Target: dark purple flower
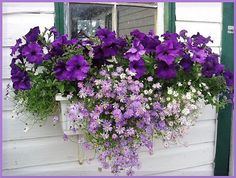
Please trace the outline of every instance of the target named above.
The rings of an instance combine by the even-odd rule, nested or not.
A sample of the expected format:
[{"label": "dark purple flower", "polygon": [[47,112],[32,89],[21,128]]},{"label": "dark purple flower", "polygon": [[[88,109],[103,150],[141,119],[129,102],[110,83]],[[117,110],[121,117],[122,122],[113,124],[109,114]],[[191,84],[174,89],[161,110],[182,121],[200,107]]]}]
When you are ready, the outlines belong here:
[{"label": "dark purple flower", "polygon": [[21,68],[14,64],[12,64],[11,67],[11,79],[13,83],[13,87],[16,91],[21,90],[29,90],[31,88],[30,79],[27,72],[22,70]]},{"label": "dark purple flower", "polygon": [[193,47],[192,53],[193,51],[193,56],[192,60],[195,62],[197,62],[201,64],[203,64],[205,62],[207,55],[206,51],[204,49],[194,48]]},{"label": "dark purple flower", "polygon": [[22,54],[29,62],[30,63],[41,64],[43,60],[43,52],[42,48],[37,44],[35,43],[31,43],[29,44],[22,49]]},{"label": "dark purple flower", "polygon": [[98,28],[95,35],[96,36],[102,41],[103,41],[105,45],[109,45],[113,43],[116,38],[115,32],[113,32],[106,28]]},{"label": "dark purple flower", "polygon": [[164,61],[169,65],[173,63],[177,57],[179,57],[182,53],[182,49],[179,43],[175,41],[169,40],[170,41],[165,41],[165,42],[156,47],[156,59],[159,60]]},{"label": "dark purple flower", "polygon": [[140,40],[143,40],[146,35],[145,33],[141,32],[137,29],[133,30],[131,33],[130,31],[130,35]]},{"label": "dark purple flower", "polygon": [[92,60],[92,66],[95,66],[100,67],[107,62],[106,59],[108,58],[105,58],[104,52],[101,46],[99,44],[98,46],[94,46],[93,49],[94,56]]},{"label": "dark purple flower", "polygon": [[143,40],[141,42],[144,47],[146,51],[146,53],[154,53],[156,51],[156,47],[161,44],[161,41],[160,41],[158,36],[145,36]]},{"label": "dark purple flower", "polygon": [[74,81],[78,81],[76,80],[80,81],[83,80],[87,77],[87,73],[88,73],[90,68],[88,63],[84,58],[84,57],[80,55],[76,55],[71,58],[71,59],[67,61],[66,65],[66,69],[70,75],[70,79],[68,80]]},{"label": "dark purple flower", "polygon": [[175,78],[177,74],[175,65],[173,64],[169,65],[162,61],[159,61],[158,64],[157,71],[156,73],[158,78],[162,79],[166,79],[166,80],[170,79]]},{"label": "dark purple flower", "polygon": [[56,28],[57,27],[52,26],[54,27],[52,27],[49,29],[50,33],[51,34],[52,34],[56,37],[60,36],[59,35],[59,33]]},{"label": "dark purple flower", "polygon": [[187,30],[182,30],[179,32],[179,36],[185,39],[187,36],[186,37]]},{"label": "dark purple flower", "polygon": [[191,38],[193,39],[193,46],[198,46],[201,45],[199,46],[205,45],[210,42],[214,42],[212,41],[210,36],[206,38],[204,37],[198,32],[197,34],[192,36]]},{"label": "dark purple flower", "polygon": [[68,37],[67,35],[63,35],[53,41],[52,44],[51,54],[54,56],[57,55],[55,56],[59,56],[63,54],[64,52],[63,46],[67,44],[68,42]]},{"label": "dark purple flower", "polygon": [[54,69],[55,75],[58,80],[69,80],[70,78],[70,76],[67,70],[66,69],[66,63],[62,61],[59,61],[56,65]]},{"label": "dark purple flower", "polygon": [[13,56],[19,48],[21,43],[22,43],[22,42],[21,38],[20,38],[16,40],[16,42],[15,46],[12,46],[11,49],[12,50],[10,55]]},{"label": "dark purple flower", "polygon": [[192,68],[193,64],[193,60],[192,62],[191,58],[189,54],[185,54],[180,62],[180,64],[185,72],[190,72]]},{"label": "dark purple flower", "polygon": [[144,47],[139,40],[135,39],[132,44],[132,46],[125,54],[125,58],[129,59],[129,61],[137,61],[141,59],[141,56],[145,54],[145,50]]},{"label": "dark purple flower", "polygon": [[227,70],[227,72],[226,70],[223,74],[226,81],[227,86],[233,86],[234,84],[234,78],[233,73]]},{"label": "dark purple flower", "polygon": [[31,29],[30,30],[25,36],[26,40],[27,43],[34,42],[36,42],[40,33],[40,30],[38,26],[36,27],[35,27]]},{"label": "dark purple flower", "polygon": [[203,76],[208,77],[206,78],[210,78],[214,75],[219,75],[223,73],[224,67],[222,64],[219,64],[218,57],[217,55],[212,55],[207,57],[204,64],[203,63],[202,72]]},{"label": "dark purple flower", "polygon": [[167,32],[162,35],[161,35],[164,39],[165,40],[177,41],[177,40],[179,37],[180,36],[176,33],[171,33],[167,31]]},{"label": "dark purple flower", "polygon": [[144,75],[145,75],[146,71],[144,60],[141,58],[140,60],[136,61],[134,61],[130,62],[129,67],[129,68],[131,71],[136,73],[135,78],[139,79],[141,77]]}]

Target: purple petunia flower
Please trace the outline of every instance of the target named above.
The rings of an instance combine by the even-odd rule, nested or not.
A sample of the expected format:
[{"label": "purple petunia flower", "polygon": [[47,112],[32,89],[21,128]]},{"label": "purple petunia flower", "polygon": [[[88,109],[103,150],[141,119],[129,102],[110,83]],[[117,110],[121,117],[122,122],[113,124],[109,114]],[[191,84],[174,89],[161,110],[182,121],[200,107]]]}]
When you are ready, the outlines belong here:
[{"label": "purple petunia flower", "polygon": [[56,37],[60,36],[59,35],[59,33],[56,28],[57,27],[52,26],[54,27],[52,27],[49,29],[50,33],[51,34],[52,34]]},{"label": "purple petunia flower", "polygon": [[66,69],[68,72],[70,76],[69,75],[69,80],[74,81],[79,81],[83,80],[87,77],[87,73],[88,73],[90,68],[88,63],[84,58],[84,57],[80,55],[76,55],[71,58],[71,59],[67,61],[66,65]]},{"label": "purple petunia flower", "polygon": [[158,78],[164,79],[166,80],[170,79],[175,78],[177,74],[175,65],[173,64],[169,65],[162,61],[158,62],[157,72],[156,73]]},{"label": "purple petunia flower", "polygon": [[156,47],[156,59],[158,60],[165,61],[168,65],[172,64],[175,60],[175,59],[181,55],[182,51],[181,49],[182,49],[178,42],[170,40],[169,41],[165,41],[165,42]]},{"label": "purple petunia flower", "polygon": [[26,40],[27,43],[36,42],[40,33],[40,30],[38,25],[37,27],[35,27],[31,29],[30,30],[25,36]]},{"label": "purple petunia flower", "polygon": [[185,39],[187,36],[186,37],[187,30],[182,30],[179,32],[179,36]]},{"label": "purple petunia flower", "polygon": [[135,74],[136,72],[135,78],[139,79],[141,77],[144,75],[145,75],[146,71],[144,60],[141,58],[140,60],[136,61],[134,61],[130,62],[129,67],[130,71],[134,72]]},{"label": "purple petunia flower", "polygon": [[193,46],[205,45],[210,42],[214,42],[212,41],[210,36],[206,38],[204,37],[198,32],[197,34],[192,36],[191,38],[193,39]]},{"label": "purple petunia flower", "polygon": [[227,72],[226,70],[223,74],[226,81],[227,86],[233,86],[234,84],[234,78],[233,73],[227,70]]},{"label": "purple petunia flower", "polygon": [[180,64],[185,72],[190,72],[192,68],[193,64],[193,60],[192,62],[191,58],[189,54],[185,54],[180,62]]},{"label": "purple petunia flower", "polygon": [[20,38],[16,40],[16,42],[15,46],[12,46],[11,49],[12,50],[10,55],[13,56],[19,48],[21,43],[22,43],[22,40]]},{"label": "purple petunia flower", "polygon": [[97,30],[95,36],[96,36],[101,40],[107,45],[110,45],[114,41],[116,37],[115,32],[111,32],[109,29],[105,28],[100,28],[98,29]]},{"label": "purple petunia flower", "polygon": [[129,61],[137,61],[141,59],[141,56],[145,54],[145,50],[144,47],[139,40],[135,39],[132,44],[132,46],[125,54],[125,58],[129,59]]},{"label": "purple petunia flower", "polygon": [[207,54],[205,50],[203,49],[195,48],[191,51],[193,52],[193,56],[192,60],[195,62],[197,62],[201,64],[203,64],[204,63],[207,56]]},{"label": "purple petunia flower", "polygon": [[22,55],[27,59],[29,63],[41,64],[43,61],[43,52],[42,48],[37,44],[35,43],[31,43],[29,44],[22,49]]},{"label": "purple petunia flower", "polygon": [[70,79],[70,75],[66,69],[66,63],[62,61],[59,61],[54,68],[55,75],[57,79],[62,81],[63,80],[68,80]]},{"label": "purple petunia flower", "polygon": [[203,76],[208,77],[206,78],[210,78],[214,75],[221,75],[219,74],[223,73],[224,67],[221,63],[220,65],[218,61],[218,56],[216,55],[212,55],[207,57],[205,63],[203,65],[202,72]]},{"label": "purple petunia flower", "polygon": [[12,64],[11,67],[12,67],[11,72],[11,79],[13,83],[13,87],[16,91],[21,90],[29,90],[31,87],[30,79],[27,72],[22,70],[21,68],[14,64]]}]

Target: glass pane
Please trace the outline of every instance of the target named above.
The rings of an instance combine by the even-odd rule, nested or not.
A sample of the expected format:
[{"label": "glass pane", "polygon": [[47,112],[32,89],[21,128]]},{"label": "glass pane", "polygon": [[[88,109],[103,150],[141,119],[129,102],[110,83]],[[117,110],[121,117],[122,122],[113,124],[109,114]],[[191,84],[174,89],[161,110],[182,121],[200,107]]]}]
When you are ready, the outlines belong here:
[{"label": "glass pane", "polygon": [[117,29],[119,36],[125,35],[129,35],[131,31],[135,30],[133,29],[138,29],[143,32],[148,32],[151,30],[155,30],[155,17],[156,9],[154,8],[140,7],[122,6],[118,6],[117,9],[118,13],[117,17],[118,15]]},{"label": "glass pane", "polygon": [[72,3],[69,5],[70,13],[70,30],[71,38],[84,38],[87,36],[94,35],[97,28],[99,27],[103,28],[105,27],[111,29],[112,29],[112,7],[111,5],[107,5],[87,4],[78,4]]}]

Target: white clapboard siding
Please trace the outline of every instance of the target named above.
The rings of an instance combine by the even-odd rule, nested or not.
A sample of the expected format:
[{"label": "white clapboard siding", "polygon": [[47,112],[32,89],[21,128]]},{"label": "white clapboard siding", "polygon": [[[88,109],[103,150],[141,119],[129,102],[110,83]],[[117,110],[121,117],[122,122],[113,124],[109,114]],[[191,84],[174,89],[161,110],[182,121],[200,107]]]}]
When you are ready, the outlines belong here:
[{"label": "white clapboard siding", "polygon": [[[89,163],[78,164],[78,144],[71,142],[65,142],[63,139],[63,134],[59,124],[54,127],[51,119],[42,127],[37,126],[26,133],[22,132],[25,126],[19,119],[13,120],[11,118],[14,107],[14,102],[3,100],[3,175],[10,175],[15,176],[19,175],[23,176],[32,175],[43,176],[96,175],[112,175],[108,170],[97,171],[99,164],[95,159]],[[181,143],[174,145],[170,145],[169,149],[164,148],[161,141],[154,141],[154,155],[149,155],[145,149],[141,149],[141,169],[136,172],[136,175],[151,175],[155,176],[166,175],[177,175],[181,176],[202,175],[204,176],[213,175],[214,152],[215,146],[216,124],[216,116],[215,108],[208,105],[202,109],[202,113],[199,117],[198,122],[192,128],[187,136],[182,139]],[[3,64],[2,68],[3,74],[3,94],[6,95],[6,87],[10,80],[10,70],[9,65],[11,61],[9,46],[14,45],[16,39],[28,32],[30,28],[40,25],[42,31],[43,27],[51,27],[54,23],[54,3],[3,3]],[[213,40],[217,42],[214,48],[215,51],[220,51],[220,34],[218,31],[221,20],[221,14],[218,12],[220,7],[219,3],[213,4],[203,3],[190,5],[185,3],[176,3],[177,21],[177,30],[184,28],[191,33],[195,32],[197,27],[192,25],[197,22],[184,23],[187,21],[204,21],[202,24],[209,24],[205,22],[211,21],[214,27],[208,27],[211,29],[210,33],[204,25],[205,31],[199,31],[204,34],[212,36]],[[127,8],[123,14],[122,21],[125,21],[125,15],[133,20],[136,18],[130,16],[130,14],[137,12],[137,9]],[[147,26],[141,28],[147,31],[153,26],[150,22],[145,22]],[[151,17],[141,10],[137,13],[143,14],[147,19]],[[207,10],[208,14],[199,16],[199,10],[203,11],[203,15]],[[124,33],[128,33],[130,29],[124,29]],[[194,5],[198,10],[192,8]],[[213,11],[215,15],[212,15]]]},{"label": "white clapboard siding", "polygon": [[[5,169],[14,168],[18,168],[23,167],[30,166],[34,164],[37,164],[38,158],[43,158],[47,157],[51,159],[44,160],[44,162],[40,162],[42,166],[42,164],[50,164],[55,161],[55,154],[57,159],[61,159],[65,156],[60,154],[61,149],[66,148],[66,147],[71,148],[70,151],[77,147],[76,144],[64,142],[62,136],[56,137],[41,138],[36,136],[33,140],[31,139],[27,141],[29,143],[25,146],[25,140],[18,140],[3,143],[3,156],[5,157],[4,162]],[[192,145],[196,145],[200,143],[214,143],[215,133],[214,134],[215,124],[215,120],[205,120],[207,121],[202,121],[197,124],[192,128],[187,136],[183,138],[183,143],[170,145],[169,149],[175,153],[174,148],[182,148],[186,150],[191,149]],[[158,153],[160,150],[164,150],[168,151],[168,149],[164,148],[162,142],[159,140],[154,142],[154,154]],[[42,150],[36,154],[31,155],[31,157],[23,157],[31,150],[37,151],[36,150]],[[34,133],[37,133],[37,129],[31,131]],[[142,149],[141,152],[147,152],[146,149]],[[32,146],[28,148],[28,144]],[[36,160],[36,162],[32,162],[32,160]],[[18,164],[11,165],[16,162]],[[55,149],[60,147],[60,150]],[[24,139],[25,136],[21,134]],[[23,154],[18,155],[19,152]],[[185,160],[184,156],[182,159]],[[199,134],[199,129],[201,131]],[[74,159],[76,160],[76,156]],[[71,153],[74,154],[75,152]],[[43,133],[46,134],[48,133]]]},{"label": "white clapboard siding", "polygon": [[217,53],[218,54],[220,54],[221,47],[221,39],[222,17],[222,12],[221,3],[176,3],[176,31],[178,32],[183,29],[187,30],[189,35],[191,35],[195,34],[199,31],[203,36],[207,37],[210,36],[213,41],[213,43],[209,43],[208,45],[213,47],[213,51]]},{"label": "white clapboard siding", "polygon": [[[93,170],[89,169],[89,171],[83,169],[81,171],[81,166],[76,162],[70,162],[72,163],[67,163],[50,165],[33,167],[18,169],[14,169],[10,171],[9,170],[5,170],[3,171],[3,175],[15,176],[16,175],[20,176],[24,175],[49,176],[76,176],[80,175],[83,176],[88,175],[88,171],[89,175],[94,175],[98,176],[107,175],[105,176],[111,175],[111,173],[105,170],[100,171],[96,168]],[[214,168],[212,164],[208,164],[206,165],[194,167],[190,167],[173,171],[171,171],[160,173],[155,173],[153,174],[149,172],[141,173],[139,172],[134,175],[156,176],[174,176],[172,175],[179,176],[213,176],[213,171],[210,171]],[[88,162],[88,166],[92,165]],[[100,165],[95,165],[98,166]]]},{"label": "white clapboard siding", "polygon": [[[190,167],[206,165],[211,164],[213,160],[213,156],[212,149],[214,149],[214,145],[213,141],[208,143],[199,144],[195,145],[191,145],[189,150],[185,147],[181,147],[165,149],[161,149],[157,151],[152,155],[150,155],[145,152],[141,153],[140,160],[142,163],[141,168],[136,171],[136,175],[152,175],[164,173],[166,174],[167,172],[172,171],[189,168]],[[98,168],[100,165],[97,160],[93,160],[88,163],[85,163],[81,165],[76,162],[66,163],[54,165],[50,165],[38,167],[34,167],[22,168],[22,171],[15,169],[12,171],[5,171],[5,174],[10,175],[79,175],[83,176],[92,175],[111,175],[108,170],[103,170],[99,173]],[[39,152],[37,158],[31,158],[34,163],[34,160],[40,161],[38,160],[43,160],[44,156],[43,157]],[[58,154],[56,149],[54,154]]]},{"label": "white clapboard siding", "polygon": [[[56,124],[54,123],[52,118],[50,118],[42,124],[42,126],[38,125],[40,124],[35,124],[33,128],[32,128],[26,132],[24,132],[24,128],[26,127],[25,123],[22,122],[23,119],[24,121],[26,116],[17,117],[15,118],[16,119],[12,118],[13,114],[11,111],[6,111],[4,112],[3,113],[3,140],[4,142],[9,141],[20,140],[29,139],[33,139],[47,137],[62,136],[63,134],[61,127],[62,126],[58,123]],[[17,133],[18,134],[13,134],[13,133]]]},{"label": "white clapboard siding", "polygon": [[28,14],[7,14],[3,15],[3,46],[10,46],[14,45],[16,40],[24,35],[28,32],[30,28],[37,26],[39,26],[41,30],[44,30],[44,27],[50,28],[54,23],[53,24],[54,18],[54,14],[30,14],[26,13]]},{"label": "white clapboard siding", "polygon": [[23,2],[19,3],[3,3],[3,14],[20,13],[43,13],[54,14],[54,4],[52,3],[38,3],[31,2],[33,3],[26,3]]}]

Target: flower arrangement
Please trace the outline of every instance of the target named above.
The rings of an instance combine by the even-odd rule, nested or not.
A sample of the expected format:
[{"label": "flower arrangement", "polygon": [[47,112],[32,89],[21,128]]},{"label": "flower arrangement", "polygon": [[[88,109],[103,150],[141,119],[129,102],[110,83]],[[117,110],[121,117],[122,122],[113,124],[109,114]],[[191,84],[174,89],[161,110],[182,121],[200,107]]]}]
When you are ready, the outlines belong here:
[{"label": "flower arrangement", "polygon": [[99,28],[94,36],[82,40],[76,39],[68,39],[68,35],[60,35],[53,26],[40,33],[39,27],[34,27],[23,38],[18,39],[12,49],[11,77],[14,91],[14,98],[20,105],[24,109],[17,112],[27,111],[34,114],[33,122],[42,123],[50,116],[55,115],[55,120],[59,107],[55,99],[56,94],[60,93],[68,98],[71,103],[67,109],[67,118],[72,124],[70,129],[74,132],[81,130],[85,137],[84,144],[87,149],[96,149],[98,153],[98,158],[104,168],[110,168],[115,175],[125,170],[128,176],[134,174],[134,169],[140,167],[139,156],[140,147],[146,147],[149,153],[153,153],[153,140],[157,138],[162,139],[165,146],[173,142],[178,142],[179,138],[183,137],[191,126],[195,124],[202,103],[214,105],[218,108],[222,108],[233,99],[233,74],[227,70],[219,62],[219,56],[207,45],[212,41],[210,37],[205,38],[199,33],[189,37],[186,30],[182,30],[179,34],[166,32],[160,38],[151,32],[147,34],[136,30],[132,31],[128,37],[117,37],[115,33],[108,30]]}]

